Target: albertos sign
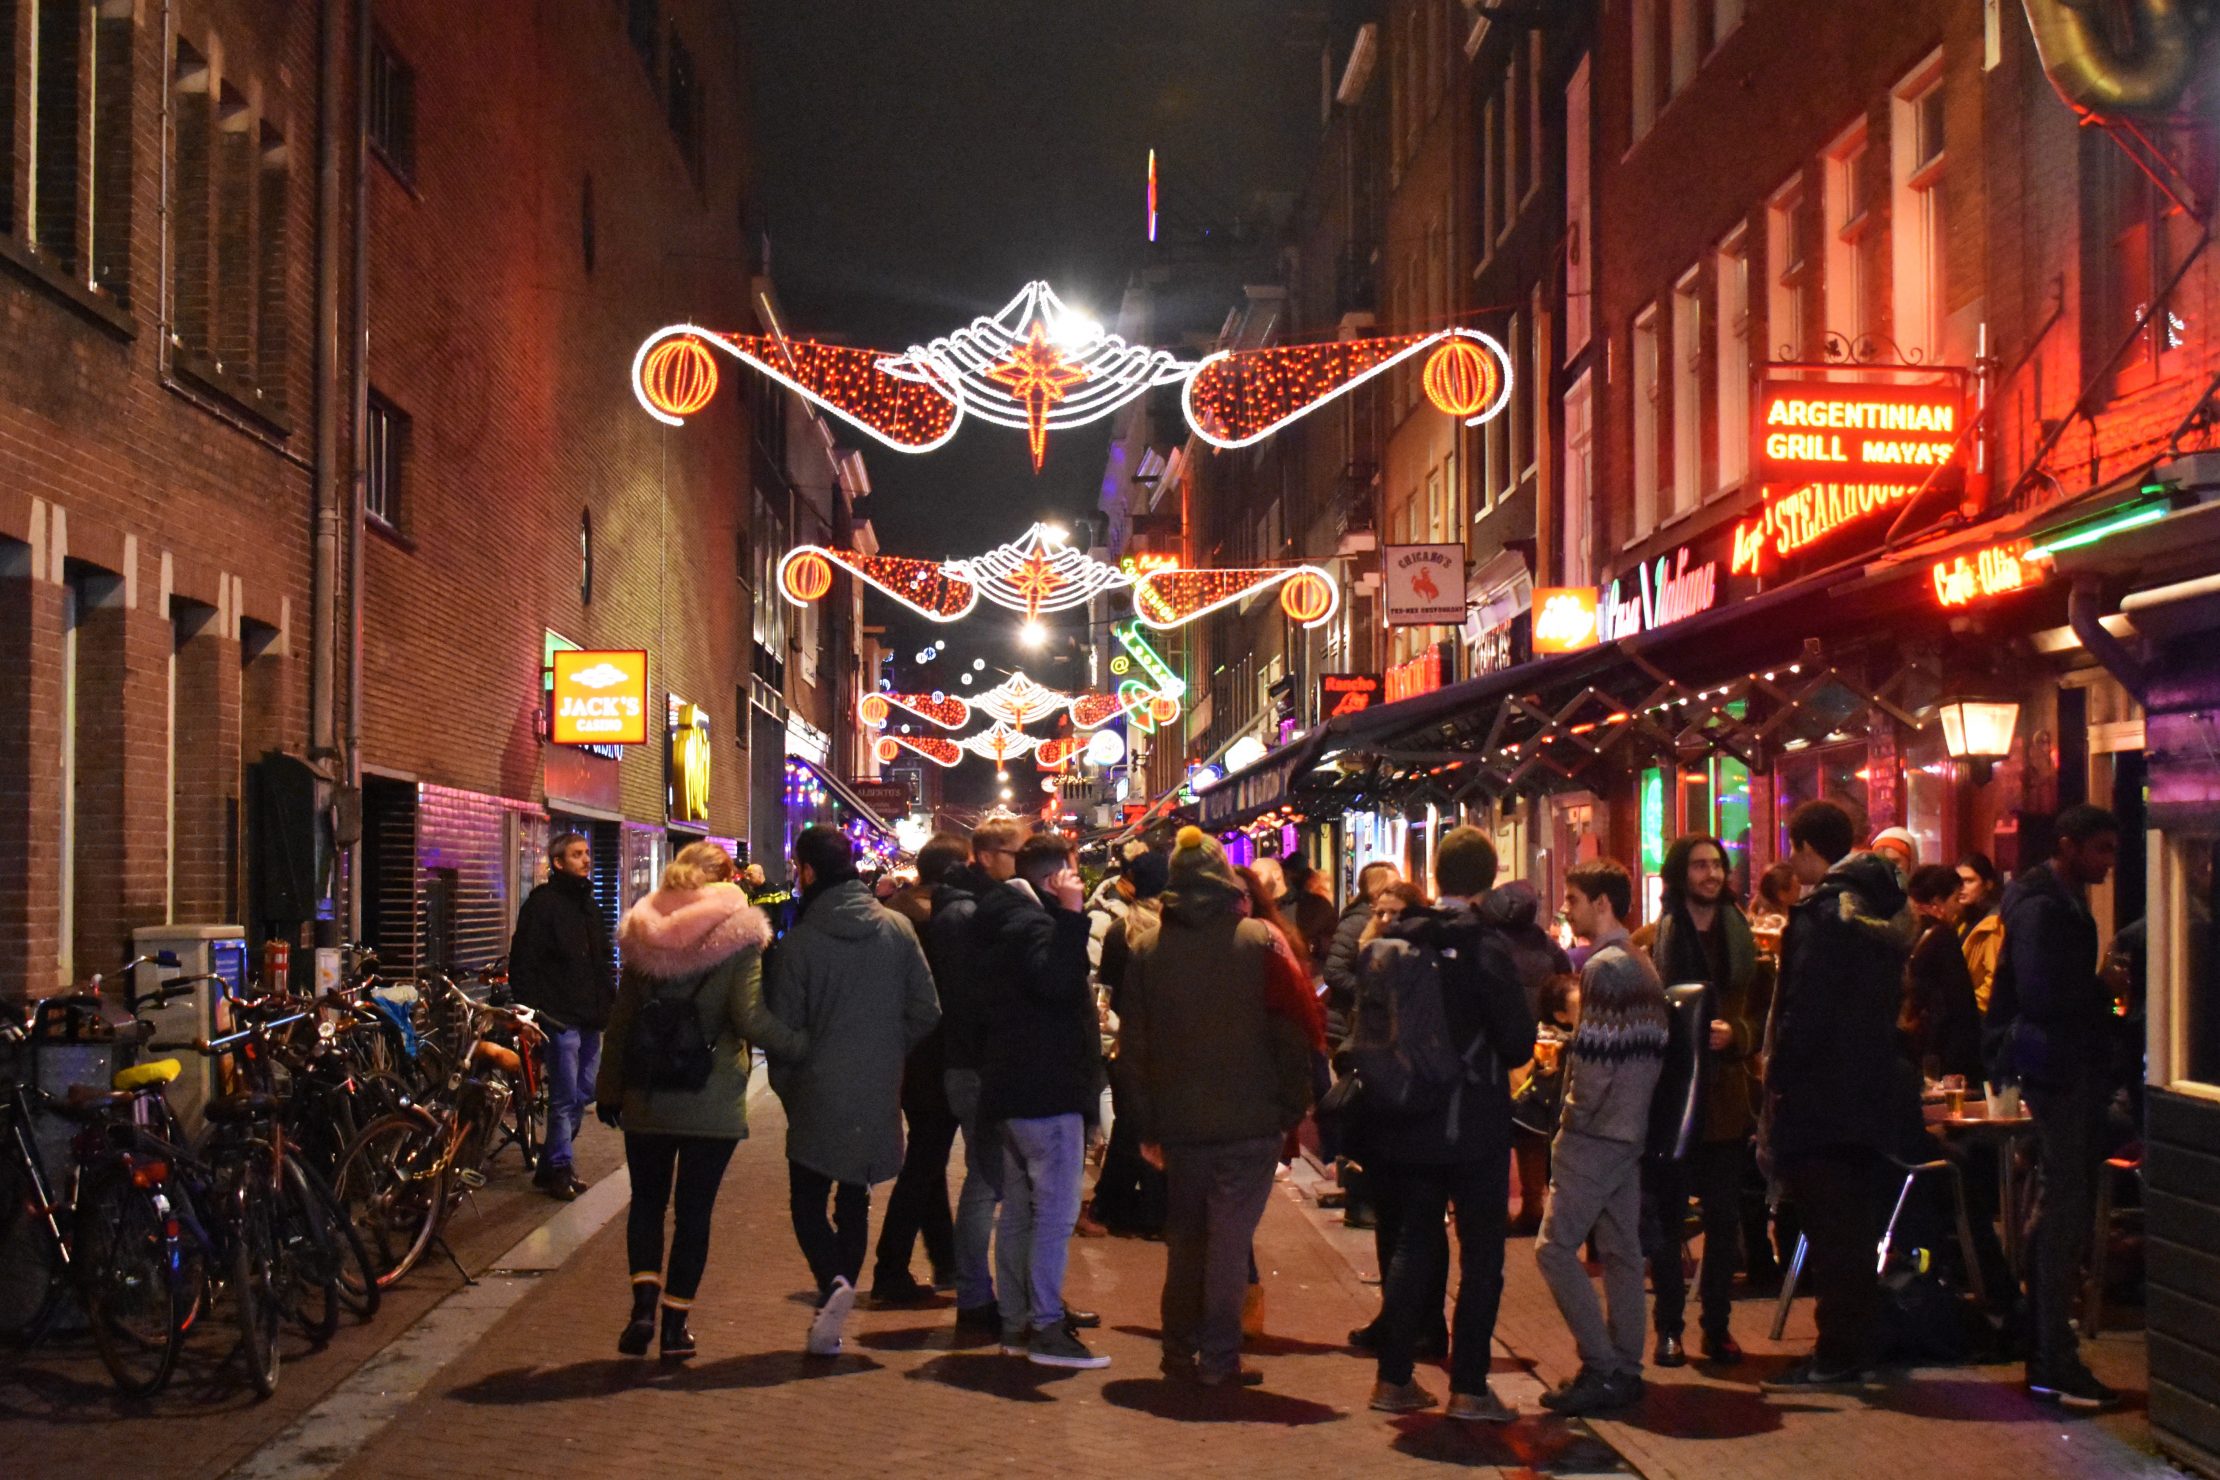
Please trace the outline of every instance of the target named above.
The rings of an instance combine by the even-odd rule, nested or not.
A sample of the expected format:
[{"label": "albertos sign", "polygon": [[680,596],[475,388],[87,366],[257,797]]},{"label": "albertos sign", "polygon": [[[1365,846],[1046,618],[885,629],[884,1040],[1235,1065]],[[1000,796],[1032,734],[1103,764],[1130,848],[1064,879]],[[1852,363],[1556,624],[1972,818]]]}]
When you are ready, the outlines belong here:
[{"label": "albertos sign", "polygon": [[1934,471],[1956,464],[1964,401],[1959,387],[1856,384],[1768,378],[1761,383],[1756,429],[1755,474],[1760,483],[1782,486],[1811,481],[1923,483]]},{"label": "albertos sign", "polygon": [[647,737],[648,652],[641,650],[595,650],[565,649],[551,653],[550,739],[559,744],[645,744]]}]

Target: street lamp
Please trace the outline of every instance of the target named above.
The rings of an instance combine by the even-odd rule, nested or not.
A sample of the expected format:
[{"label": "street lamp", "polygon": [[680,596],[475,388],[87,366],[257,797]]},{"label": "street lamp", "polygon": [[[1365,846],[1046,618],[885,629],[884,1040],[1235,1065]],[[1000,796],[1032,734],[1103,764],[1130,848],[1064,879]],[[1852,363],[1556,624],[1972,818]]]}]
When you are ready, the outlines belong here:
[{"label": "street lamp", "polygon": [[1986,784],[1996,761],[2010,755],[2020,707],[2016,701],[1967,698],[1944,702],[1938,711],[1949,756],[1970,762],[1977,781]]},{"label": "street lamp", "polygon": [[1028,649],[1038,649],[1044,645],[1048,636],[1046,626],[1037,620],[1028,620],[1020,629],[1019,638],[1021,645]]}]

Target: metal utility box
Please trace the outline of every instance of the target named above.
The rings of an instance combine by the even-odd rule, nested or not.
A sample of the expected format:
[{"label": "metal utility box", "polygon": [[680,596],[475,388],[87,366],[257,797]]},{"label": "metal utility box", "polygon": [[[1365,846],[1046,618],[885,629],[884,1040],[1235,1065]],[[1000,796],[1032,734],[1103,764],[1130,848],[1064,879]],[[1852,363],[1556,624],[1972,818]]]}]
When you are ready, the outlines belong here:
[{"label": "metal utility box", "polygon": [[[211,973],[222,979],[220,985],[205,982],[200,989],[141,1014],[155,1028],[150,1043],[183,1045],[198,1037],[216,1037],[230,1026],[229,1002],[247,992],[252,974],[244,929],[236,925],[173,924],[140,928],[133,935],[133,954],[147,957],[166,951],[176,956],[177,966],[141,966],[133,987],[144,995],[165,981]],[[177,1057],[184,1071],[166,1090],[170,1104],[186,1127],[198,1127],[201,1108],[214,1093],[212,1062],[186,1048],[143,1050],[142,1057]]]}]

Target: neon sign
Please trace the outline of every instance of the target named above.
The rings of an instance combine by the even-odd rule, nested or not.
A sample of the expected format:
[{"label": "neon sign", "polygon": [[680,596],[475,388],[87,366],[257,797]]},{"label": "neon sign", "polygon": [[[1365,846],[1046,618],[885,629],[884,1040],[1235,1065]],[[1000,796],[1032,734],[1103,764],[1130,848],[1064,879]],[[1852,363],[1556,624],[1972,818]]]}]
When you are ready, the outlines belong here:
[{"label": "neon sign", "polygon": [[1591,587],[1535,589],[1534,596],[1532,639],[1536,654],[1554,654],[1576,651],[1592,645],[1596,640],[1599,612],[1597,591]]},{"label": "neon sign", "polygon": [[2006,595],[2041,581],[2043,574],[2036,562],[2028,558],[2026,541],[2004,545],[1987,546],[1975,552],[1971,558],[1963,554],[1936,562],[1931,569],[1931,578],[1938,603],[1945,608],[1967,607],[1978,601]]},{"label": "neon sign", "polygon": [[1408,662],[1390,667],[1384,675],[1385,700],[1393,703],[1437,690],[1454,677],[1453,662],[1445,669],[1444,652],[1446,644],[1437,643],[1430,645]]},{"label": "neon sign", "polygon": [[1719,569],[1716,559],[1691,567],[1689,550],[1684,546],[1673,556],[1660,556],[1653,564],[1636,567],[1634,589],[1621,599],[1622,579],[1614,579],[1602,592],[1597,607],[1597,641],[1608,642],[1667,625],[1713,608],[1719,597]]},{"label": "neon sign", "polygon": [[558,649],[550,657],[552,696],[550,740],[565,745],[593,744],[602,745],[642,744],[646,743],[647,653],[643,650],[602,650]]},{"label": "neon sign", "polygon": [[1757,422],[1756,476],[1759,482],[1784,485],[1811,480],[1865,480],[1911,477],[1915,483],[1929,470],[1950,466],[1957,457],[1963,397],[1956,386],[1880,385],[1770,379],[1761,384]]},{"label": "neon sign", "polygon": [[1910,497],[1920,485],[1913,483],[1809,483],[1780,498],[1770,499],[1758,517],[1737,522],[1732,534],[1731,573],[1759,575],[1767,558],[1781,559],[1798,552],[1847,525],[1859,522]]}]

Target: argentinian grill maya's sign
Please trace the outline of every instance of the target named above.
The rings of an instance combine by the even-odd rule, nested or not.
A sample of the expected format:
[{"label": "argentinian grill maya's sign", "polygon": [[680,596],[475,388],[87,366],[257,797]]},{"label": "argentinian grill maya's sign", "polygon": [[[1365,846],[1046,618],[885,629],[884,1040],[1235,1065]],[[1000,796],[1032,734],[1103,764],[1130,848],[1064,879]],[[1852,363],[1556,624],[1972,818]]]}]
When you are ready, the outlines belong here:
[{"label": "argentinian grill maya's sign", "polygon": [[1735,525],[1730,572],[1757,576],[1843,528],[1870,522],[1876,525],[1930,481],[1955,483],[1959,475],[1964,403],[1960,385],[1886,385],[1769,378],[1762,383],[1755,428],[1754,475],[1766,489],[1765,508]]}]

